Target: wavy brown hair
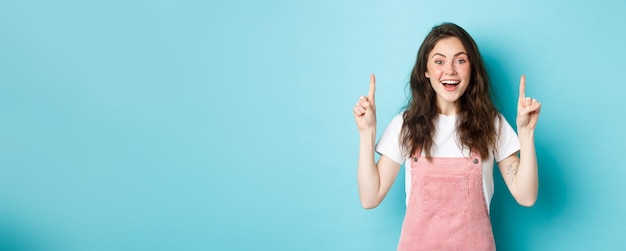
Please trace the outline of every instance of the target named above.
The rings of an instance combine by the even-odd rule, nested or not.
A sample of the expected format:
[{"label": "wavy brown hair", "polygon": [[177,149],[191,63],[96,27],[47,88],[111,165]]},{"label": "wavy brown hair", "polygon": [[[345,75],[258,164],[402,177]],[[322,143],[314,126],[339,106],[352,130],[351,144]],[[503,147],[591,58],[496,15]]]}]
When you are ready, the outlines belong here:
[{"label": "wavy brown hair", "polygon": [[457,117],[457,135],[463,147],[468,147],[470,151],[477,151],[484,160],[488,158],[490,149],[494,149],[497,135],[494,120],[500,115],[492,100],[492,91],[489,77],[475,41],[471,37],[464,29],[453,23],[444,23],[433,28],[424,40],[418,51],[416,62],[410,78],[411,97],[403,114],[404,121],[401,133],[401,141],[410,155],[421,149],[430,160],[430,153],[433,146],[433,139],[436,129],[435,124],[440,111],[436,104],[436,94],[425,74],[427,70],[428,55],[433,49],[438,41],[445,38],[456,37],[461,41],[467,53],[471,68],[471,77],[467,89],[457,102],[460,108]]}]

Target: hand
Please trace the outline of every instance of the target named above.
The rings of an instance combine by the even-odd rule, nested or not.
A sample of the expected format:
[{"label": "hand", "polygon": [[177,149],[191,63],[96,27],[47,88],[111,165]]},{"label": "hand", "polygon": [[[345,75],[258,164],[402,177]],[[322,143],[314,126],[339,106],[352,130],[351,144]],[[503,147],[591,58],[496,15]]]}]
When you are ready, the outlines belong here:
[{"label": "hand", "polygon": [[535,99],[530,98],[525,96],[525,87],[526,79],[524,75],[522,75],[520,81],[519,96],[518,100],[517,113],[517,117],[516,121],[518,130],[523,129],[528,129],[532,130],[535,129],[538,118],[540,112],[541,104]]},{"label": "hand", "polygon": [[370,86],[368,96],[361,96],[359,100],[354,107],[353,111],[357,127],[361,131],[371,129],[375,129],[376,125],[375,100],[375,75],[371,73],[370,78]]}]

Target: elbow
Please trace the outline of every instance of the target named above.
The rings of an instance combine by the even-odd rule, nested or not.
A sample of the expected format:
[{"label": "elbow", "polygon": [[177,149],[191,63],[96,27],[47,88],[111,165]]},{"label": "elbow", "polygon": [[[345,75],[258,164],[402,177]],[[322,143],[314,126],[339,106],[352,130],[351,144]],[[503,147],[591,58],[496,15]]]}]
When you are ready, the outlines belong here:
[{"label": "elbow", "polygon": [[513,190],[511,191],[513,196],[518,204],[525,207],[533,207],[535,204],[537,200],[538,196],[538,188],[536,185],[535,187]]},{"label": "elbow", "polygon": [[526,198],[521,198],[516,200],[521,206],[528,207],[533,207],[535,205],[537,198],[536,196],[532,196],[534,197]]},{"label": "elbow", "polygon": [[528,207],[529,207],[529,208],[534,206],[535,202],[536,201],[525,201],[523,202],[518,202],[521,206]]},{"label": "elbow", "polygon": [[361,204],[361,206],[365,209],[367,210],[375,208],[380,204],[380,202],[372,201],[363,201],[362,199]]}]

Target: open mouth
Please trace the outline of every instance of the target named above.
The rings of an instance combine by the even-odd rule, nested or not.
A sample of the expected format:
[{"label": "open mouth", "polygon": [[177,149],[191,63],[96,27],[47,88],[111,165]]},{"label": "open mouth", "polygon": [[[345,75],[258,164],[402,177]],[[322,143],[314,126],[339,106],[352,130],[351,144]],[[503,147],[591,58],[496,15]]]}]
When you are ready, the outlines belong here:
[{"label": "open mouth", "polygon": [[443,80],[441,82],[446,90],[449,91],[454,91],[457,87],[460,82],[461,81],[455,80]]}]

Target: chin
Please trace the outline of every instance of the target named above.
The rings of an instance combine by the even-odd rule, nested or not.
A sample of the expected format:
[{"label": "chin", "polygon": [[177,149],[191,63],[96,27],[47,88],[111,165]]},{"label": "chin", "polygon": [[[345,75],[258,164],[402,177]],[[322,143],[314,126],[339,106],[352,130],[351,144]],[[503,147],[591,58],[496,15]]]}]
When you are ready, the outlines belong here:
[{"label": "chin", "polygon": [[455,103],[459,101],[460,97],[461,96],[455,96],[453,97],[445,97],[444,100],[445,102],[450,103]]}]

